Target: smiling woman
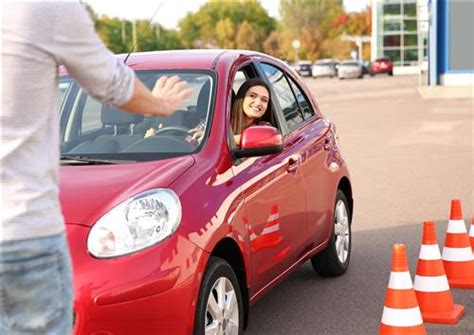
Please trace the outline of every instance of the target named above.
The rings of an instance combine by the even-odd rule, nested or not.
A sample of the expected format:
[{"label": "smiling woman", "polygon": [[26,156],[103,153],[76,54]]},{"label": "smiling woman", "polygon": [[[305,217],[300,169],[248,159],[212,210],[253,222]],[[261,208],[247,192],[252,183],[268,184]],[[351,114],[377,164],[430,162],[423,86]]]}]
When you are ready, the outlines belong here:
[{"label": "smiling woman", "polygon": [[241,133],[244,129],[254,125],[270,125],[270,90],[266,82],[258,78],[254,78],[244,82],[237,93],[235,102],[233,104],[231,120],[233,134],[235,143],[239,146]]}]

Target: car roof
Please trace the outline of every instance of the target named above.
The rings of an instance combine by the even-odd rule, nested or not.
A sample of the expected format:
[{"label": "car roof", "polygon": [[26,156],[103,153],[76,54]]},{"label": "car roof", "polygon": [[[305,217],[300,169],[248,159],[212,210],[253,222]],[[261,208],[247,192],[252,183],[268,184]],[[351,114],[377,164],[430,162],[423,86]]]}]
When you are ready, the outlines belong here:
[{"label": "car roof", "polygon": [[[210,49],[187,49],[185,50],[173,50],[159,51],[131,53],[127,60],[127,65],[134,70],[171,69],[187,69],[210,70],[214,70],[217,63],[223,62],[227,64],[233,63],[236,58],[243,56],[252,56],[269,60],[270,59],[282,64],[285,64],[280,60],[265,54],[258,52],[246,50]],[[63,68],[60,68],[60,75],[67,75],[67,71]],[[118,54],[117,57],[124,60],[128,54]]]},{"label": "car roof", "polygon": [[353,64],[360,65],[360,63],[356,60],[345,60],[343,61],[339,64],[344,65],[349,65]]}]

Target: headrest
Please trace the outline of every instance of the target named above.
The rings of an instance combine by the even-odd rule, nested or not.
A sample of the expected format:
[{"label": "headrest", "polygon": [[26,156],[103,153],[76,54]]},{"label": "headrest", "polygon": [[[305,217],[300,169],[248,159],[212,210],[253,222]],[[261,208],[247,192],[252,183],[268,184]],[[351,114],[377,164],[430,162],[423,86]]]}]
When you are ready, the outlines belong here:
[{"label": "headrest", "polygon": [[123,125],[136,124],[142,122],[144,117],[143,115],[121,111],[111,106],[103,105],[101,113],[101,119],[103,124],[110,125]]}]

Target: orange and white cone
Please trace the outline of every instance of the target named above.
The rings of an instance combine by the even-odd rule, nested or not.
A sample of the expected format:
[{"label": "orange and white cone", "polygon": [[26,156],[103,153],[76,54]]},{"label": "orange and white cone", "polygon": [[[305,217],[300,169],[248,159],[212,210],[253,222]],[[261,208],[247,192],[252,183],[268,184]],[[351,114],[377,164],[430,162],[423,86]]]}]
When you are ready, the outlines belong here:
[{"label": "orange and white cone", "polygon": [[418,304],[411,277],[408,268],[406,249],[404,244],[395,244],[393,247],[392,262],[392,269],[387,290],[382,318],[379,335],[426,335],[426,331]]},{"label": "orange and white cone", "polygon": [[474,216],[472,216],[471,221],[470,233],[469,234],[470,238],[470,242],[473,254],[473,258],[474,256]]},{"label": "orange and white cone", "polygon": [[414,287],[424,322],[456,324],[464,313],[464,306],[453,304],[453,299],[443,265],[439,248],[437,242],[434,221],[425,221],[423,227],[423,238],[418,261],[417,270],[414,282]]},{"label": "orange and white cone", "polygon": [[442,253],[442,258],[448,281],[451,287],[456,288],[474,289],[474,260],[469,238],[463,218],[461,203],[459,199],[453,199],[451,202],[451,211],[445,242]]}]

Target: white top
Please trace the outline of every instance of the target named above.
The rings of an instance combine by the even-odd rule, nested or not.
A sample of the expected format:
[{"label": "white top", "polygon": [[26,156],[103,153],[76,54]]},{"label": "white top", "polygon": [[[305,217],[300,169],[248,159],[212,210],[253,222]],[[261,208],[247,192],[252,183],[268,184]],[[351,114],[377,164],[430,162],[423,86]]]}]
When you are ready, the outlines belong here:
[{"label": "white top", "polygon": [[99,100],[112,105],[120,105],[128,101],[133,93],[134,73],[107,50],[95,33],[92,20],[79,2],[3,2],[2,49],[2,82],[0,89],[2,96],[0,141],[1,209],[0,242],[43,237],[61,233],[64,227],[58,196],[59,137],[58,102],[58,66],[64,64],[72,77],[86,90]]}]

